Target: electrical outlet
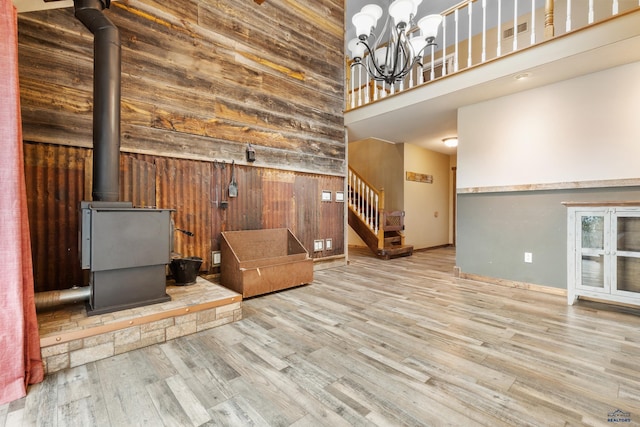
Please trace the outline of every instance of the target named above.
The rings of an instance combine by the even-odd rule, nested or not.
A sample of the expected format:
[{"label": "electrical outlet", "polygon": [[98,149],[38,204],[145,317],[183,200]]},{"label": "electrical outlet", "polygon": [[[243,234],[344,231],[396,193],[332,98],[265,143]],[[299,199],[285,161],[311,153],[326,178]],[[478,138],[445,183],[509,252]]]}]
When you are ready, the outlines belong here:
[{"label": "electrical outlet", "polygon": [[212,251],[211,255],[212,262],[212,266],[217,266],[221,264],[221,252],[219,251]]},{"label": "electrical outlet", "polygon": [[322,240],[314,240],[314,252],[324,251],[324,241]]},{"label": "electrical outlet", "polygon": [[326,239],[325,240],[325,249],[327,250],[331,250],[332,248],[332,239],[330,238]]},{"label": "electrical outlet", "polygon": [[524,255],[524,262],[527,263],[532,263],[533,261],[532,253],[530,252],[525,252]]}]

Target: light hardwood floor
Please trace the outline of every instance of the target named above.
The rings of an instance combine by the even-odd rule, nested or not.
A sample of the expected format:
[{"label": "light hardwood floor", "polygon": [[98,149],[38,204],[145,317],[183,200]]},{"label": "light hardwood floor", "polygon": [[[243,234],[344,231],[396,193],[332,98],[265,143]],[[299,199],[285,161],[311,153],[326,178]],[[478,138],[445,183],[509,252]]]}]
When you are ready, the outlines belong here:
[{"label": "light hardwood floor", "polygon": [[[27,397],[0,407],[0,425],[91,426],[165,425],[170,426],[212,425],[325,426],[359,425],[458,426],[519,426],[640,425],[640,312],[585,302],[567,307],[565,297],[453,278],[453,248],[416,252],[412,257],[383,261],[359,251],[352,251],[350,266],[316,272],[314,284],[244,301],[244,320],[51,375],[41,384],[31,387]],[[615,410],[618,422],[612,423]]]}]

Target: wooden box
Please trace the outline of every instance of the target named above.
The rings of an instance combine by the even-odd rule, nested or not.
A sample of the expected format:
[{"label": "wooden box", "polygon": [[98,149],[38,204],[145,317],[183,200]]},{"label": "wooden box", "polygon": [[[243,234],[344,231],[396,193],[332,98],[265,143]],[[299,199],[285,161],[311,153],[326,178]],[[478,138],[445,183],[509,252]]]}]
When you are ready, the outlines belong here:
[{"label": "wooden box", "polygon": [[300,242],[288,228],[272,229],[223,232],[221,246],[221,284],[247,297],[264,294],[312,282],[313,278],[313,261]]}]

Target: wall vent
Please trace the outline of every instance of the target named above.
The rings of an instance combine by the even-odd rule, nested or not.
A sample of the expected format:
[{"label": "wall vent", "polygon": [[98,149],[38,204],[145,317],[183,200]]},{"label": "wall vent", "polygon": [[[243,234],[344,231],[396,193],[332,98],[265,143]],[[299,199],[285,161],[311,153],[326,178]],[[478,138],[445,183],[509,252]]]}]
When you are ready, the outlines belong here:
[{"label": "wall vent", "polygon": [[[510,28],[504,30],[503,33],[503,39],[506,39],[514,36],[514,27],[510,27]],[[517,25],[517,33],[519,34],[527,31],[528,29],[528,22],[525,22]]]}]

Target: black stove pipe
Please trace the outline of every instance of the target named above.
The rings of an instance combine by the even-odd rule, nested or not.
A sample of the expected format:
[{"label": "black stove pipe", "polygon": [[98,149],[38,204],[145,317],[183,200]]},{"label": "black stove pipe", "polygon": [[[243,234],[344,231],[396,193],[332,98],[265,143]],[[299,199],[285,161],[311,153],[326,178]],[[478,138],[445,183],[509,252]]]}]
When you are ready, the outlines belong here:
[{"label": "black stove pipe", "polygon": [[102,12],[105,7],[109,7],[110,0],[74,0],[75,17],[85,25],[94,35],[93,141],[93,189],[92,196],[94,201],[118,201],[119,196],[120,113],[121,99],[121,48],[119,30]]}]

